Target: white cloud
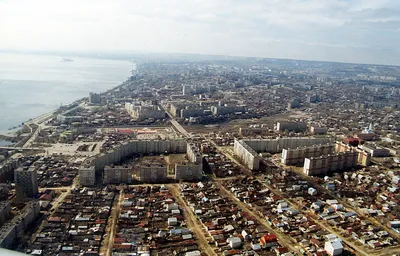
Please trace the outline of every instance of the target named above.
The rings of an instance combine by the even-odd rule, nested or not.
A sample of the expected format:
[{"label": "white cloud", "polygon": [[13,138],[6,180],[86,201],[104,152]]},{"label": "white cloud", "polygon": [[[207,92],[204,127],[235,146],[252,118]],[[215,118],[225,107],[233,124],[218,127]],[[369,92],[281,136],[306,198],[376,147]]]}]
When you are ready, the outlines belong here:
[{"label": "white cloud", "polygon": [[[400,52],[392,50],[400,39],[399,29],[400,1],[394,0],[251,0],[150,0],[142,1],[120,0],[35,0],[2,0],[0,4],[0,49],[90,51],[123,51],[182,52],[296,58],[319,59],[341,61],[364,61],[400,64],[393,56],[400,57]],[[369,49],[364,51],[354,51],[355,48]]]}]

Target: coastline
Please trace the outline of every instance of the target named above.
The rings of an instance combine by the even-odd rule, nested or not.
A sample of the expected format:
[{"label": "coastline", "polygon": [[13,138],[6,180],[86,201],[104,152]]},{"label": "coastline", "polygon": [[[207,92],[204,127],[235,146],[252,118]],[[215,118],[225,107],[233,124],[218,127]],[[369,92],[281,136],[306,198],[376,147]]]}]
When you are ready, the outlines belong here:
[{"label": "coastline", "polygon": [[[90,70],[89,75],[83,83],[79,80],[71,80],[71,83],[76,83],[77,89],[84,88],[91,91],[98,91],[102,95],[119,88],[128,82],[133,73],[136,69],[137,63],[127,59],[120,60],[116,59],[111,60],[117,62],[108,62],[110,59],[94,58],[80,56],[76,56],[77,61],[72,64],[66,63],[73,66],[57,66],[55,69],[52,64],[59,60],[56,56],[65,58],[71,56],[64,54],[47,55],[27,53],[18,53],[17,57],[22,59],[25,64],[26,60],[35,61],[43,65],[44,73],[49,75],[46,79],[38,78],[38,81],[56,81],[62,81],[56,85],[62,87],[63,79],[68,79],[68,77],[58,77],[52,76],[54,72],[48,72],[54,70],[61,70],[61,74],[67,73],[70,70],[78,70],[85,69],[86,66],[91,66],[103,68],[103,73],[111,72],[115,69],[121,68],[119,74],[120,79],[118,77],[106,86],[101,86],[101,81],[99,86],[94,86],[89,89],[85,87],[78,87],[98,83],[104,77],[98,75],[98,70]],[[31,113],[35,115],[30,116],[25,113],[21,113],[20,120],[12,118],[18,122],[5,122],[0,130],[0,146],[14,145],[20,142],[27,136],[32,136],[36,126],[44,126],[47,121],[55,117],[55,114],[62,113],[74,104],[81,104],[87,101],[88,96],[82,94],[75,98],[68,97],[64,98],[60,93],[58,97],[70,102],[62,107],[55,107],[54,104],[50,107],[39,112]],[[35,73],[30,70],[31,65],[27,65],[29,71],[22,81],[35,81],[36,77],[30,74]],[[19,79],[20,73],[16,78],[13,69],[8,74],[6,69],[2,73],[11,75],[5,77],[5,81]],[[0,103],[5,100],[5,104],[12,102],[12,98],[9,98],[5,93],[4,97],[0,98]],[[38,98],[36,102],[27,102],[31,104],[46,105],[42,102],[47,98]],[[19,63],[12,53],[4,53],[10,55],[11,63]],[[13,112],[4,112],[5,115],[17,116],[20,114]],[[123,64],[119,62],[129,63],[129,65]],[[107,79],[105,81],[109,82],[113,79]],[[45,88],[41,88],[37,90],[45,90]],[[102,59],[105,61],[98,61]],[[23,68],[26,66],[20,66]]]},{"label": "coastline", "polygon": [[132,67],[132,60],[112,60],[100,58],[96,58],[74,57],[74,62],[60,62],[60,57],[69,57],[69,55],[62,54],[52,55],[0,53],[0,64],[3,68],[0,71],[0,115],[3,119],[0,123],[0,135],[9,136],[14,136],[19,133],[23,127],[23,123],[30,123],[32,120],[37,121],[41,116],[58,110],[61,104],[66,106],[67,104],[88,96],[90,92],[103,92],[120,84],[127,79],[131,75]]},{"label": "coastline", "polygon": [[[7,146],[12,145],[17,143],[19,142],[13,142],[11,141],[17,138],[17,133],[23,129],[26,125],[29,126],[30,124],[34,124],[39,125],[49,120],[54,116],[56,112],[60,111],[60,107],[56,109],[54,109],[51,111],[32,118],[31,118],[24,122],[20,125],[16,127],[10,128],[10,130],[4,132],[0,131],[0,146]],[[128,82],[128,79],[119,84],[119,85],[112,87],[100,93],[101,94],[105,94],[122,86],[127,82]],[[81,98],[76,100],[64,106],[68,106],[76,104],[80,104],[86,101],[88,97],[83,97]],[[131,71],[130,76],[135,69],[136,71],[136,64],[135,62],[135,66]]]}]

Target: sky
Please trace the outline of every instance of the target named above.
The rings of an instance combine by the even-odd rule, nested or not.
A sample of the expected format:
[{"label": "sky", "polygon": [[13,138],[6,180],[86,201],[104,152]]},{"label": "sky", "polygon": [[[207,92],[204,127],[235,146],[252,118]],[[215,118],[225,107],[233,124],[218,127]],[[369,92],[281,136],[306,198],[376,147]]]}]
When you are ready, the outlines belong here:
[{"label": "sky", "polygon": [[367,63],[400,65],[400,0],[394,0],[34,0],[0,0],[0,50],[31,51],[110,52],[116,51],[145,52],[190,53],[316,60]]}]

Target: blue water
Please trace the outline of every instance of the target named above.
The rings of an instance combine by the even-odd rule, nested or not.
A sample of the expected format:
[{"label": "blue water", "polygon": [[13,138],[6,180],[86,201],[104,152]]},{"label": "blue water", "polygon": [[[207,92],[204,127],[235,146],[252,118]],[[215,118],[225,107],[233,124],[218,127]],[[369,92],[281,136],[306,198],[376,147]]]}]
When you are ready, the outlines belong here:
[{"label": "blue water", "polygon": [[0,138],[0,146],[9,146],[13,144],[13,143],[8,141],[2,140]]},{"label": "blue water", "polygon": [[[130,72],[133,67],[133,63],[128,61],[98,59],[80,58],[64,56],[29,55],[25,54],[8,54],[0,53],[0,132],[4,132],[13,127],[18,125],[27,120],[57,108],[62,104],[67,104],[83,97],[87,97],[90,92],[102,92],[120,84],[130,76]],[[75,60],[72,62],[60,62],[63,57]]]}]

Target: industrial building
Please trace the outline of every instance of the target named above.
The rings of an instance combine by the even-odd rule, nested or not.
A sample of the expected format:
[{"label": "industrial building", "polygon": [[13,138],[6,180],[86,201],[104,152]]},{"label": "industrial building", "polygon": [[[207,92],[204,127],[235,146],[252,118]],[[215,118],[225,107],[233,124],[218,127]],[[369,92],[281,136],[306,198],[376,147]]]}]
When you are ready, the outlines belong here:
[{"label": "industrial building", "polygon": [[91,186],[95,185],[96,179],[96,173],[95,168],[94,166],[91,166],[87,167],[81,167],[79,170],[79,181],[80,185],[87,186]]},{"label": "industrial building", "polygon": [[37,171],[36,167],[29,167],[27,170],[21,167],[17,169],[16,169],[14,173],[14,177],[17,195],[25,196],[30,197],[35,197],[38,193],[38,178]]},{"label": "industrial building", "polygon": [[167,166],[163,165],[153,164],[149,165],[140,165],[140,174],[139,172],[140,181],[146,183],[162,183],[166,182],[168,178],[167,175]]},{"label": "industrial building", "polygon": [[282,155],[281,162],[286,165],[294,165],[303,164],[305,158],[317,157],[334,153],[335,148],[334,144],[326,144],[324,145],[318,145],[307,147],[300,147],[293,149],[287,148],[289,149],[283,149],[282,151]]},{"label": "industrial building", "polygon": [[290,131],[297,132],[305,132],[307,129],[307,127],[305,123],[301,122],[277,122],[276,126],[276,130],[279,131],[285,131],[292,132]]},{"label": "industrial building", "polygon": [[303,172],[307,175],[311,176],[318,175],[322,175],[336,171],[341,170],[345,170],[357,166],[357,161],[358,153],[354,151],[349,151],[345,152],[342,152],[329,155],[323,155],[325,156],[306,158],[304,161],[304,165]]},{"label": "industrial building", "polygon": [[121,183],[128,184],[132,183],[132,177],[133,171],[131,167],[117,166],[107,166],[104,168],[103,177],[103,184],[119,184]]}]

